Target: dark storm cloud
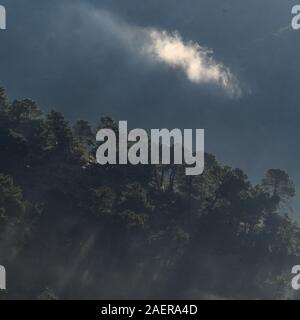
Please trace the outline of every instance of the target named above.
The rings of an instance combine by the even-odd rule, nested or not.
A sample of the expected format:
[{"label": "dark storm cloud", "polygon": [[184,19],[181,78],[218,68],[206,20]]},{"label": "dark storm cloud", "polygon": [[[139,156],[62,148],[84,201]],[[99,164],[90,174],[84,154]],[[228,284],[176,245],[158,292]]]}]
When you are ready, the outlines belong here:
[{"label": "dark storm cloud", "polygon": [[[254,0],[248,3],[238,0],[189,0],[184,2],[175,0],[155,0],[142,2],[138,0],[118,1],[108,0],[80,1],[56,0],[49,2],[38,0],[1,0],[8,10],[8,31],[0,33],[0,80],[7,88],[12,97],[30,96],[35,99],[45,108],[55,108],[63,111],[69,119],[86,118],[94,121],[104,114],[129,121],[129,125],[148,128],[163,127],[206,128],[206,148],[228,163],[246,170],[256,180],[269,167],[279,167],[287,170],[296,181],[300,182],[298,171],[299,158],[298,143],[300,132],[298,123],[300,94],[298,87],[300,33],[289,29],[291,7],[294,1],[269,0]],[[155,63],[139,54],[135,54],[136,46],[142,36],[135,29],[142,30],[149,28],[170,32],[177,30],[185,42],[191,41],[214,50],[214,59],[221,62],[235,74],[244,93],[240,99],[230,99],[214,86],[206,84],[198,85],[182,76],[182,70],[175,70],[164,64]],[[83,14],[84,10],[88,12],[100,12],[102,18],[97,22],[87,13]]]}]

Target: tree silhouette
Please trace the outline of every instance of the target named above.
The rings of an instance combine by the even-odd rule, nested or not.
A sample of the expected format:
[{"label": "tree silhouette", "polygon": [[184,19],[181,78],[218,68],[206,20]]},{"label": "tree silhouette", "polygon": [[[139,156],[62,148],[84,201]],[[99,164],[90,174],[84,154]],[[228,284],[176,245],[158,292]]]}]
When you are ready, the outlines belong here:
[{"label": "tree silhouette", "polygon": [[268,171],[260,184],[254,186],[243,171],[222,165],[210,154],[205,154],[205,172],[200,176],[186,177],[184,165],[128,166],[110,165],[100,166],[95,162],[96,132],[99,128],[119,129],[113,118],[103,117],[94,127],[81,119],[71,126],[60,112],[52,111],[45,116],[35,102],[29,99],[10,101],[6,96],[4,88],[0,88],[0,143],[1,147],[0,172],[0,261],[13,274],[9,289],[1,298],[30,298],[34,299],[81,298],[105,299],[112,298],[205,298],[209,296],[228,298],[283,298],[289,290],[289,267],[298,262],[300,251],[300,226],[284,212],[281,204],[286,203],[296,194],[292,180],[285,171],[276,168]]}]

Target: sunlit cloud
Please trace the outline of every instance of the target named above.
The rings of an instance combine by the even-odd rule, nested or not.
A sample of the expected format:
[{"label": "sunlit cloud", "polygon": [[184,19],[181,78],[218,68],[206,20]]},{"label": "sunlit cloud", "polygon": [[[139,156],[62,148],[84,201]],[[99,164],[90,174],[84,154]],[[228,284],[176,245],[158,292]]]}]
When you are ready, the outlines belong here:
[{"label": "sunlit cloud", "polygon": [[[85,32],[88,29],[90,34],[89,41],[95,44],[100,40],[105,41],[106,46],[113,44],[114,48],[118,49],[120,53],[138,60],[141,65],[144,63],[148,67],[150,61],[158,66],[162,63],[167,65],[174,69],[178,69],[182,71],[184,77],[189,81],[200,86],[204,84],[208,85],[221,89],[231,97],[241,96],[241,92],[238,81],[229,68],[222,63],[217,61],[213,56],[213,51],[193,41],[184,41],[181,35],[177,31],[169,32],[156,28],[147,28],[136,25],[130,24],[112,13],[104,10],[97,10],[89,6],[74,7],[77,8],[78,16],[82,17],[81,26]],[[79,36],[83,31],[78,31]]]},{"label": "sunlit cloud", "polygon": [[234,77],[229,68],[222,64],[215,61],[212,56],[214,52],[191,41],[185,43],[178,32],[169,33],[165,31],[161,31],[154,29],[148,31],[150,42],[146,43],[144,48],[147,53],[153,57],[156,61],[164,63],[174,68],[181,69],[184,73],[189,81],[197,84],[206,83],[214,84],[222,87],[229,93],[233,95],[240,95],[240,90],[236,78]]}]

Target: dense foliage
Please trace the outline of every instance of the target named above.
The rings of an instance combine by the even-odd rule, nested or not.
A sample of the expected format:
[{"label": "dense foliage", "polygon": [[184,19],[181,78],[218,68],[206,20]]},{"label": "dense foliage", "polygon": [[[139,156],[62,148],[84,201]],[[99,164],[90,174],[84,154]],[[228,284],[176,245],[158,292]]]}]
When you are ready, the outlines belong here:
[{"label": "dense foliage", "polygon": [[71,127],[61,113],[52,111],[45,116],[34,101],[26,99],[9,102],[4,90],[0,87],[0,264],[5,265],[8,271],[8,289],[1,297],[5,299],[10,298],[54,299],[59,298],[280,298],[290,295],[289,288],[291,266],[296,263],[300,252],[300,228],[285,212],[286,204],[295,194],[293,183],[286,172],[278,169],[269,170],[259,185],[253,186],[241,170],[221,165],[211,154],[206,154],[204,175],[198,176],[185,176],[183,166],[101,166],[95,163],[95,133],[98,128],[109,127],[117,130],[116,122],[109,118],[102,118],[93,129],[87,121],[79,120]]}]

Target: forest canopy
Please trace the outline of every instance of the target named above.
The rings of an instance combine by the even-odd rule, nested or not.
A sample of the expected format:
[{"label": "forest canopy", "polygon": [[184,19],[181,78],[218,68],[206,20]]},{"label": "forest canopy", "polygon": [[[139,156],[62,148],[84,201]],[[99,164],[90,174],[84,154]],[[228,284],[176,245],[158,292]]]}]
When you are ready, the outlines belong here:
[{"label": "forest canopy", "polygon": [[290,290],[291,267],[299,261],[300,245],[300,226],[286,213],[289,201],[295,196],[295,187],[287,172],[279,169],[269,169],[259,184],[254,186],[243,171],[219,163],[213,155],[205,153],[205,170],[201,176],[186,176],[184,165],[144,165],[131,166],[105,165],[101,166],[96,163],[96,133],[99,128],[117,129],[117,123],[109,117],[102,117],[94,126],[82,119],[70,125],[61,112],[54,111],[44,114],[39,106],[31,99],[9,100],[4,89],[0,87],[0,263],[8,269],[8,288],[0,297],[4,299],[54,299],[83,298],[87,299],[174,298],[250,298],[254,299],[296,297]]}]

